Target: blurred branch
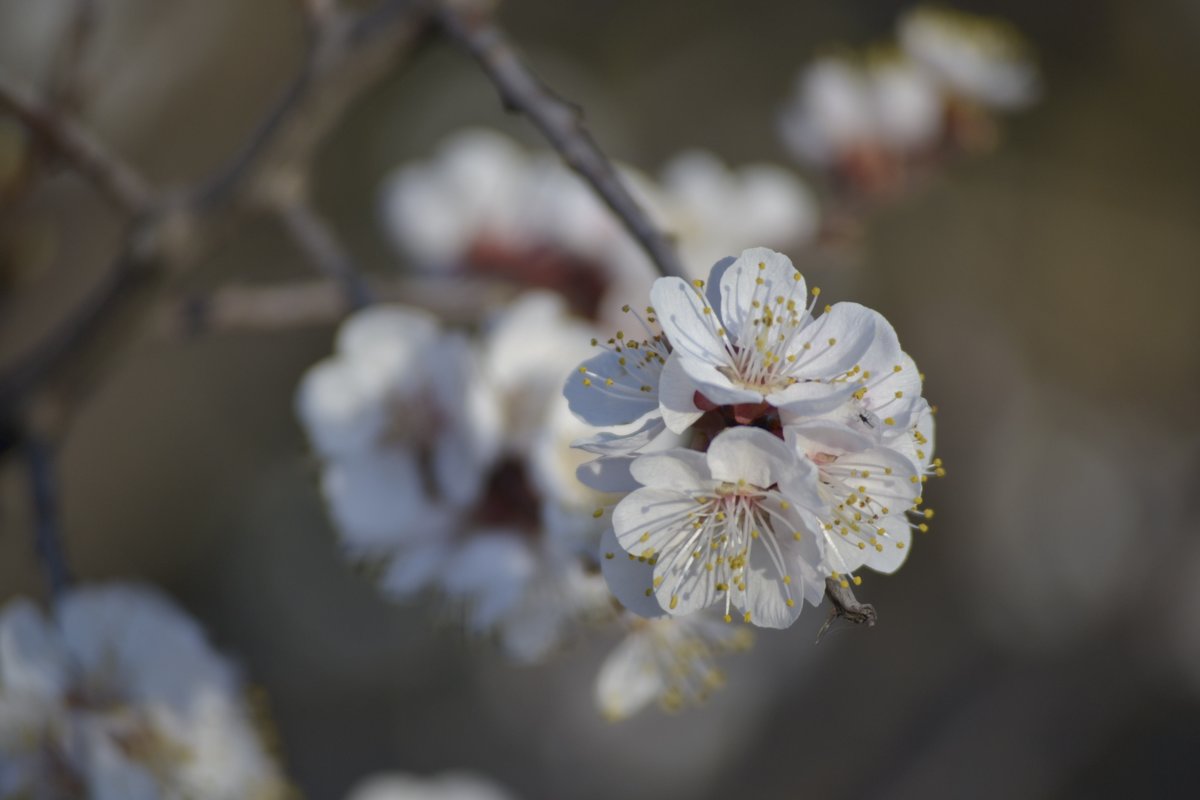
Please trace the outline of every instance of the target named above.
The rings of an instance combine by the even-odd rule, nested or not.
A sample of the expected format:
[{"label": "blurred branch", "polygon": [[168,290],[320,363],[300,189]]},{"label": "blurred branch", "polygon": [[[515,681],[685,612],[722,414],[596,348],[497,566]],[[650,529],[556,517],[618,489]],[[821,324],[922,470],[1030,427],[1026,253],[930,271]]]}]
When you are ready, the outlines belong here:
[{"label": "blurred branch", "polygon": [[276,206],[276,212],[295,241],[309,256],[316,268],[337,284],[348,301],[350,309],[362,308],[374,301],[374,293],[361,274],[352,257],[327,221],[315,211],[305,189],[297,189]]},{"label": "blurred branch", "polygon": [[[213,334],[290,330],[302,327],[332,324],[344,317],[351,309],[341,288],[331,280],[311,279],[263,286],[231,285],[212,292],[170,301],[159,308],[153,326],[155,334],[174,338]],[[451,322],[476,320],[481,312],[505,303],[518,290],[509,283],[452,275],[421,277],[405,277],[371,282],[371,290],[380,301],[398,301],[430,311]]]},{"label": "blurred branch", "polygon": [[48,96],[55,108],[77,110],[81,103],[85,86],[83,63],[91,37],[95,29],[97,17],[96,0],[72,0],[63,40],[56,55],[51,75]]},{"label": "blurred branch", "polygon": [[37,137],[61,156],[96,186],[106,197],[123,211],[132,214],[142,213],[150,204],[154,195],[152,189],[135,170],[77,123],[37,97],[31,89],[0,67],[0,109],[6,109],[29,128]]},{"label": "blurred branch", "polygon": [[625,225],[663,275],[685,277],[685,272],[670,238],[653,223],[624,185],[610,161],[584,127],[579,109],[556,95],[539,80],[520,59],[503,32],[485,13],[460,9],[459,4],[442,1],[437,16],[441,28],[447,36],[470,54],[497,88],[506,109],[526,115],[558,152],[567,164],[586,180]]},{"label": "blurred branch", "polygon": [[46,575],[52,597],[59,598],[70,584],[70,575],[61,539],[58,505],[58,489],[55,459],[50,445],[35,434],[25,432],[22,436],[22,447],[29,477],[35,521],[35,548]]}]

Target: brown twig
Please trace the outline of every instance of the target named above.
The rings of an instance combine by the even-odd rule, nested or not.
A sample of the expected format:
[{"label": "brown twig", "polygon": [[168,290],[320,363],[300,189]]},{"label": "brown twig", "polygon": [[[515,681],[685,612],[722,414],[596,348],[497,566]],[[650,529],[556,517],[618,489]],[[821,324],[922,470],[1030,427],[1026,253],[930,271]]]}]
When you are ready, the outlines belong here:
[{"label": "brown twig", "polygon": [[83,63],[87,53],[89,41],[96,25],[97,15],[96,0],[72,0],[62,41],[55,58],[47,94],[50,102],[55,108],[74,111],[78,109],[83,97],[85,78]]},{"label": "brown twig", "polygon": [[76,122],[40,100],[32,90],[0,67],[0,107],[7,110],[23,123],[37,136],[88,179],[111,201],[125,213],[140,214],[150,206],[154,193],[150,186],[128,163],[113,152]]},{"label": "brown twig", "polygon": [[627,189],[610,161],[601,150],[583,124],[579,110],[550,91],[521,60],[501,29],[486,14],[465,12],[456,4],[443,2],[438,9],[437,19],[444,33],[473,57],[498,90],[507,109],[526,115],[571,168],[584,178],[625,225],[663,275],[684,277],[686,273],[670,238],[655,225]]},{"label": "brown twig", "polygon": [[830,628],[837,619],[844,619],[855,624],[864,624],[869,627],[873,626],[877,620],[877,613],[872,605],[860,603],[855,596],[851,588],[840,581],[831,577],[826,579],[826,592],[832,606],[830,615],[819,631],[817,637],[818,642]]},{"label": "brown twig", "polygon": [[[233,284],[206,294],[194,294],[183,299],[173,298],[158,308],[153,326],[156,335],[172,338],[186,338],[198,335],[285,331],[310,326],[330,325],[343,318],[351,309],[344,293],[334,281],[323,279],[307,279],[259,286]],[[506,282],[447,275],[443,276],[407,276],[371,281],[372,292],[380,302],[402,301],[407,305],[425,309],[450,322],[470,322],[478,319],[481,312],[502,305],[511,299],[518,289]]]}]

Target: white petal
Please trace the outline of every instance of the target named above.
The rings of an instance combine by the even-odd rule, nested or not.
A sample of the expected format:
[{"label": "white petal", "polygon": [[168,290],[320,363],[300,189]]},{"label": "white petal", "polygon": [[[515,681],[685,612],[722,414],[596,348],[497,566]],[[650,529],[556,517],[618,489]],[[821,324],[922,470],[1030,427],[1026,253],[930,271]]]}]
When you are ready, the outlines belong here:
[{"label": "white petal", "polygon": [[447,511],[436,507],[426,494],[418,463],[411,452],[399,448],[380,453],[372,452],[360,457],[332,463],[326,467],[322,477],[322,488],[330,507],[331,516],[347,547],[357,555],[370,555],[384,553],[431,530],[440,530],[447,522]]},{"label": "white petal", "polygon": [[400,550],[390,562],[380,581],[380,589],[387,594],[400,599],[406,599],[416,593],[432,586],[442,573],[450,556],[449,540],[434,539],[429,541],[407,546]]},{"label": "white petal", "polygon": [[580,465],[576,472],[577,480],[589,487],[603,493],[624,493],[636,490],[640,485],[633,477],[629,468],[636,457],[635,455],[601,457]]},{"label": "white petal", "polygon": [[641,455],[632,463],[630,470],[632,477],[642,485],[662,489],[667,489],[683,492],[699,489],[708,485],[710,478],[708,463],[704,453],[682,449],[675,449],[660,453]]},{"label": "white petal", "polygon": [[805,281],[786,256],[769,249],[760,247],[745,250],[723,273],[721,278],[722,320],[732,341],[739,343],[752,343],[755,336],[753,321],[762,315],[762,305],[774,302],[774,298],[782,296],[785,302],[795,298],[797,306],[803,306],[807,291]]},{"label": "white petal", "polygon": [[[759,539],[751,549],[748,569],[745,575],[746,590],[741,590],[731,587],[733,603],[743,613],[750,612],[749,622],[757,626],[777,629],[789,627],[797,618],[803,605],[801,593],[784,584],[783,575],[769,553],[764,543]],[[788,599],[792,599],[792,605],[788,605]]]},{"label": "white petal", "polygon": [[318,452],[325,457],[349,456],[367,449],[380,435],[387,423],[386,409],[381,392],[376,388],[365,386],[359,379],[359,369],[344,358],[330,358],[317,363],[305,373],[297,390],[296,399],[296,413]]},{"label": "white petal", "polygon": [[[594,426],[608,426],[632,423],[657,409],[659,376],[663,368],[651,354],[623,348],[621,353],[605,350],[590,358],[568,377],[563,392],[574,415]],[[642,391],[645,386],[650,386],[650,391]]]},{"label": "white petal", "polygon": [[622,455],[636,452],[650,445],[665,430],[665,424],[661,415],[654,415],[649,417],[639,426],[633,430],[605,431],[590,437],[578,439],[572,442],[571,446],[588,452],[603,455]]},{"label": "white petal", "polygon": [[635,615],[645,618],[657,618],[665,615],[652,591],[653,567],[644,561],[631,557],[621,546],[612,529],[607,529],[601,538],[599,556],[602,573],[610,591],[623,606]]},{"label": "white petal", "polygon": [[787,446],[784,441],[766,431],[751,427],[735,427],[724,430],[713,439],[707,451],[707,462],[714,480],[736,484],[742,481],[756,487],[767,488],[776,483],[780,475],[793,467],[804,469],[797,464],[796,452]]},{"label": "white petal", "polygon": [[677,354],[673,351],[668,358],[660,377],[658,400],[663,421],[666,427],[673,433],[681,434],[704,414],[694,406],[694,396],[698,386],[686,373]]},{"label": "white petal", "polygon": [[653,653],[654,643],[649,635],[636,631],[625,637],[604,661],[597,676],[595,688],[595,700],[600,711],[608,720],[621,720],[633,715],[659,696],[666,688]]},{"label": "white petal", "polygon": [[877,536],[882,549],[868,548],[869,552],[866,565],[872,569],[886,574],[894,573],[904,562],[911,548],[912,530],[906,517],[898,513],[877,522],[876,527],[885,529],[886,533]]},{"label": "white petal", "polygon": [[717,332],[721,323],[701,290],[688,284],[679,277],[658,278],[651,290],[651,300],[660,324],[674,350],[689,358],[719,366],[729,363],[730,358],[726,350],[725,341]]},{"label": "white petal", "polygon": [[714,405],[728,405],[742,403],[756,403],[764,401],[764,394],[756,389],[743,388],[733,383],[725,372],[709,363],[683,357],[679,359],[679,365],[691,386]]},{"label": "white petal", "polygon": [[638,557],[648,549],[659,553],[688,527],[687,514],[696,507],[696,502],[688,496],[675,491],[646,487],[633,492],[618,503],[613,513],[613,528],[623,549]]},{"label": "white petal", "polygon": [[[876,341],[892,328],[877,312],[855,303],[842,302],[832,305],[829,310],[809,323],[792,342],[788,352],[798,358],[794,367],[789,369],[789,374],[798,379],[827,381],[847,373],[856,366]],[[802,349],[805,342],[811,345],[809,350]]]},{"label": "white petal", "polygon": [[24,598],[18,598],[8,603],[0,617],[0,690],[16,693],[32,693],[45,698],[59,697],[66,689],[69,677],[67,655],[60,636],[32,602]]}]

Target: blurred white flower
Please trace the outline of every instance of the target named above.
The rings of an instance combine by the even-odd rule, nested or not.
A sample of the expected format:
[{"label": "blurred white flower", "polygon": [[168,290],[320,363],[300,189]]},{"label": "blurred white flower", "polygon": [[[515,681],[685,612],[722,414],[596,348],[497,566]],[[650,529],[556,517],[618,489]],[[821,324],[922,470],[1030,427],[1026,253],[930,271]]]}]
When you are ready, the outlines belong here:
[{"label": "blurred white flower", "polygon": [[211,649],[198,625],[158,593],[143,586],[117,584],[73,589],[63,597],[52,619],[47,619],[29,600],[11,601],[0,614],[0,796],[42,798],[86,796],[106,800],[137,800],[169,797],[202,800],[265,800],[286,796],[286,785],[264,750],[241,699],[242,686],[230,665]]},{"label": "blurred white flower", "polygon": [[583,456],[570,443],[589,430],[570,414],[559,390],[562,375],[586,353],[593,330],[567,314],[564,302],[550,293],[527,293],[494,317],[477,338],[445,331],[421,313],[401,308],[370,308],[348,319],[338,337],[338,355],[314,367],[301,383],[297,398],[299,413],[325,462],[322,483],[334,522],[351,556],[382,561],[381,589],[399,599],[432,587],[457,603],[470,630],[494,635],[515,660],[536,661],[558,644],[578,619],[609,611],[608,594],[595,566],[596,542],[606,521],[594,513],[605,497],[574,479]]},{"label": "blurred white flower", "polygon": [[1025,43],[1013,27],[1003,21],[984,18],[949,9],[917,8],[904,15],[898,26],[899,39],[906,52],[948,89],[969,100],[1000,110],[1024,108],[1035,100],[1038,92],[1037,73],[1028,55]]},{"label": "blurred white flower", "polygon": [[830,173],[842,186],[862,195],[877,197],[894,194],[957,153],[983,150],[992,145],[997,135],[993,111],[1013,111],[1036,100],[1038,77],[1019,36],[1005,24],[955,11],[918,9],[903,16],[898,27],[899,46],[889,45],[863,53],[820,57],[803,70],[780,115],[779,130],[783,143],[795,158]]},{"label": "blurred white flower", "polygon": [[357,784],[347,796],[345,800],[511,800],[513,796],[490,780],[464,772],[450,772],[427,778],[401,774],[384,774],[370,777]]},{"label": "blurred white flower", "polygon": [[622,620],[630,631],[604,661],[596,678],[595,695],[597,707],[606,718],[615,721],[632,716],[653,701],[670,711],[703,703],[711,692],[724,686],[725,676],[716,663],[718,655],[748,649],[753,644],[753,636],[746,627],[729,625],[718,619],[701,613],[683,617],[663,617],[648,619],[627,613]]},{"label": "blurred white flower", "polygon": [[809,242],[818,231],[819,215],[816,200],[805,184],[789,170],[773,164],[753,164],[731,169],[711,153],[691,149],[672,158],[663,169],[661,183],[661,223],[676,239],[683,263],[693,277],[705,277],[711,264],[742,248],[746,242],[758,242],[774,248],[795,247]]},{"label": "blurred white flower", "polygon": [[828,167],[846,158],[846,154],[874,146],[878,135],[870,88],[865,74],[856,64],[844,57],[826,56],[812,63],[798,77],[793,95],[781,114],[780,131],[784,143],[799,160]]},{"label": "blurred white flower", "polygon": [[615,218],[589,188],[556,158],[548,154],[530,155],[501,133],[484,130],[465,130],[447,139],[434,159],[400,168],[385,182],[381,195],[382,224],[397,246],[421,269],[466,271],[510,281],[524,288],[548,288],[564,296],[575,311],[590,317],[611,300],[651,280],[652,267]]}]

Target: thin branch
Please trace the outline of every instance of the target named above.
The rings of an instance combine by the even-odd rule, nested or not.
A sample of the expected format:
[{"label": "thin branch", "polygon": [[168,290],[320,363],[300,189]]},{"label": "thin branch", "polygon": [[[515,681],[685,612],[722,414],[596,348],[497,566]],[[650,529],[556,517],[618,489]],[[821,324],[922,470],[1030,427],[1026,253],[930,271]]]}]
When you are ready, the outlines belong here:
[{"label": "thin branch", "polygon": [[460,11],[457,6],[443,2],[439,8],[437,18],[444,33],[472,56],[497,88],[506,107],[527,116],[557,151],[568,165],[587,181],[625,225],[663,275],[684,277],[686,273],[670,238],[656,226],[626,188],[613,166],[583,125],[579,110],[550,91],[519,58],[502,30],[485,14]]},{"label": "thin branch", "polygon": [[832,608],[828,618],[819,631],[817,637],[818,643],[834,622],[838,619],[844,619],[855,624],[864,624],[871,628],[877,621],[877,613],[872,605],[860,603],[855,596],[851,588],[840,581],[831,577],[826,579],[826,593],[830,600]]},{"label": "thin branch", "polygon": [[85,86],[83,64],[97,20],[96,0],[72,0],[62,42],[57,52],[51,75],[48,96],[50,103],[56,108],[75,111],[79,108]]},{"label": "thin branch", "polygon": [[[312,326],[331,325],[342,319],[351,310],[341,286],[327,279],[307,279],[259,286],[233,284],[206,294],[195,294],[167,301],[157,310],[152,328],[156,335],[171,338],[187,338],[200,335],[283,331]],[[511,283],[449,274],[444,276],[405,276],[371,281],[371,289],[379,301],[396,301],[427,310],[450,322],[467,322],[478,319],[481,312],[503,305],[518,291]]]},{"label": "thin branch", "polygon": [[7,109],[32,130],[37,136],[78,170],[117,206],[129,214],[140,214],[149,206],[153,197],[153,190],[132,167],[72,119],[57,112],[54,108],[43,103],[30,88],[0,67],[0,109]]},{"label": "thin branch", "polygon": [[299,189],[295,195],[276,205],[276,212],[296,243],[306,252],[313,264],[320,272],[340,286],[352,309],[361,308],[375,301],[374,293],[362,275],[353,258],[328,222],[314,209],[305,191]]},{"label": "thin branch", "polygon": [[33,434],[26,433],[23,438],[23,450],[30,482],[30,488],[35,519],[35,548],[45,573],[52,597],[58,599],[71,583],[70,573],[61,540],[58,498],[58,488],[55,459],[50,445]]}]

